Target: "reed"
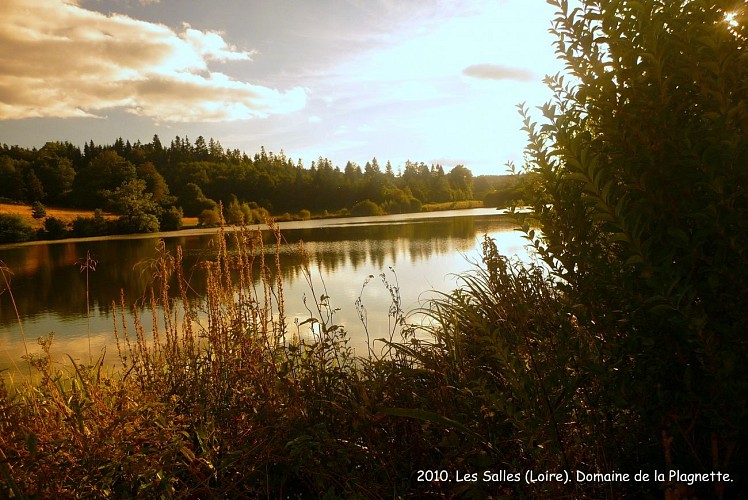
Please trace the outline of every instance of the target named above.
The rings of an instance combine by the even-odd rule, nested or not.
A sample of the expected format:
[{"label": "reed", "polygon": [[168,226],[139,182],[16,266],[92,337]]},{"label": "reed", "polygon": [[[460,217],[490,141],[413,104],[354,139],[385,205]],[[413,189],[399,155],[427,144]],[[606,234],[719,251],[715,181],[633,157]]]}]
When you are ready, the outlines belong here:
[{"label": "reed", "polygon": [[91,339],[90,324],[90,272],[95,271],[98,263],[95,259],[92,258],[90,252],[87,252],[86,257],[79,262],[80,266],[80,271],[81,273],[85,272],[86,282],[86,311],[87,327],[88,349],[89,363],[92,363]]}]

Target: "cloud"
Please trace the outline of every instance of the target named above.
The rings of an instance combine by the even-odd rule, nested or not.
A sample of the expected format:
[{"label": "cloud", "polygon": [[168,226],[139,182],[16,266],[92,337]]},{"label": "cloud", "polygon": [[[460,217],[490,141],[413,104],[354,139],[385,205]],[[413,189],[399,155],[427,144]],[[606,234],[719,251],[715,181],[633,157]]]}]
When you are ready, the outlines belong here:
[{"label": "cloud", "polygon": [[531,71],[523,68],[519,68],[495,64],[474,64],[463,69],[462,73],[466,76],[480,79],[495,80],[510,80],[524,82],[533,81],[537,79],[536,75]]},{"label": "cloud", "polygon": [[97,117],[107,109],[122,108],[131,113],[160,121],[181,122],[238,120],[292,112],[304,108],[306,101],[306,90],[297,87],[284,92],[232,78],[209,67],[210,62],[249,61],[254,52],[241,50],[231,45],[217,32],[196,30],[187,25],[176,31],[164,25],[141,21],[119,14],[105,15],[62,0],[4,0],[0,5],[0,90],[0,120],[40,117]]}]

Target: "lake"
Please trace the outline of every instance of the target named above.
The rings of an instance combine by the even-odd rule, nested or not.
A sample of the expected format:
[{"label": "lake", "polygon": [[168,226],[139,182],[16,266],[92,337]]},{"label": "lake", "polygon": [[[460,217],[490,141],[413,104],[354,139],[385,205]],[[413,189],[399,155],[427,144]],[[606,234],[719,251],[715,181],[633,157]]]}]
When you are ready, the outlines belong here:
[{"label": "lake", "polygon": [[[310,287],[301,274],[298,242],[303,241],[314,275],[316,296],[322,295],[323,283],[333,307],[339,308],[334,320],[348,331],[353,349],[359,354],[367,354],[366,335],[354,305],[360,296],[367,311],[369,331],[373,339],[387,334],[390,294],[379,276],[384,273],[389,283],[398,286],[404,311],[420,307],[436,291],[449,292],[459,284],[454,274],[468,271],[479,260],[481,240],[485,234],[495,239],[502,254],[528,260],[526,241],[511,217],[493,209],[471,209],[440,212],[289,222],[279,224],[284,239],[280,254],[286,314],[291,323],[309,318],[303,298],[311,299]],[[198,296],[204,290],[197,264],[215,257],[217,229],[201,229],[169,233],[0,246],[0,259],[12,273],[10,291],[0,277],[0,369],[6,377],[29,373],[27,364],[22,358],[26,352],[40,352],[36,339],[54,332],[53,359],[60,361],[67,355],[86,362],[91,354],[96,359],[106,347],[106,362],[115,363],[112,304],[123,293],[127,304],[144,302],[152,280],[148,263],[155,257],[157,244],[162,238],[168,251],[175,255],[177,246],[183,249],[185,276],[192,276],[191,284]],[[266,251],[273,253],[272,235],[268,234]],[[370,275],[374,276],[364,288],[364,283]]]}]

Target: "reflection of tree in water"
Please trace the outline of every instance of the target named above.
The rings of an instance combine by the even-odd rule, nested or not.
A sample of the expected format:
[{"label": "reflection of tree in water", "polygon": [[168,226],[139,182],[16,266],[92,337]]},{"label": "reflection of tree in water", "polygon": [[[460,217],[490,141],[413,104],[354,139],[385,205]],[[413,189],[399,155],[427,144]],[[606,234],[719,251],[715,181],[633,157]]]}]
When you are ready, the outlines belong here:
[{"label": "reflection of tree in water", "polygon": [[[95,271],[89,272],[89,292],[91,309],[109,312],[112,300],[118,299],[120,289],[124,290],[128,300],[133,301],[144,294],[152,280],[149,272],[142,272],[134,265],[153,257],[155,240],[150,239],[118,240],[36,245],[9,249],[3,252],[3,259],[14,274],[11,284],[17,307],[22,317],[32,317],[50,310],[63,318],[86,316],[86,275],[81,269],[88,251],[98,264]],[[15,312],[8,294],[1,294],[0,299],[0,324],[5,325],[15,321]]]},{"label": "reflection of tree in water", "polygon": [[[89,274],[91,310],[109,314],[113,300],[118,301],[122,289],[128,303],[133,303],[147,296],[152,280],[152,270],[149,266],[156,254],[157,238],[135,238],[33,245],[4,249],[0,257],[14,273],[12,284],[15,301],[23,318],[30,318],[46,312],[53,312],[63,318],[78,318],[86,315],[86,277],[80,268],[88,251],[98,263],[95,271]],[[439,255],[473,248],[477,237],[483,233],[511,227],[510,223],[495,217],[455,217],[400,223],[331,226],[284,231],[280,259],[282,278],[285,283],[292,284],[301,278],[298,243],[303,240],[313,268],[319,267],[323,276],[364,267],[381,269],[397,263],[398,258],[409,259],[411,263]],[[167,250],[174,256],[178,245],[183,249],[185,274],[197,294],[204,294],[204,276],[200,269],[200,263],[214,258],[216,250],[216,234],[172,237],[165,240]],[[13,306],[6,292],[0,295],[0,325],[6,326],[16,321]],[[264,246],[266,263],[273,271],[275,244],[272,233],[265,231]],[[254,278],[259,281],[259,255],[254,266]],[[170,291],[175,297],[179,290],[174,281]],[[229,234],[229,248],[235,248],[233,237]]]},{"label": "reflection of tree in water", "polygon": [[367,255],[365,247],[362,242],[353,242],[349,249],[348,254],[350,261],[351,265],[354,269],[358,269],[360,266],[366,262],[366,255]]}]

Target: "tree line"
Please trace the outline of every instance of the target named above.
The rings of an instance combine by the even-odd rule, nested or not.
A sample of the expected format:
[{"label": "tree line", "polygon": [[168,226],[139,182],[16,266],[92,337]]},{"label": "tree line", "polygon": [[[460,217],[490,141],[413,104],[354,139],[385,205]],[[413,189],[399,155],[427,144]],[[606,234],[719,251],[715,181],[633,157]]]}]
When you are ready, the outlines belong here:
[{"label": "tree line", "polygon": [[442,165],[408,161],[396,171],[388,160],[383,168],[374,157],[363,166],[349,160],[342,169],[321,156],[307,168],[300,159],[295,162],[283,153],[267,152],[264,147],[252,157],[235,149],[224,149],[218,141],[200,136],[194,141],[176,136],[166,147],[156,134],[149,143],[132,143],[119,138],[112,145],[97,145],[91,140],[82,149],[68,142],[49,142],[39,149],[5,145],[0,146],[0,199],[9,202],[108,211],[121,216],[115,223],[107,223],[100,214],[93,218],[82,218],[70,228],[78,237],[110,232],[129,233],[180,229],[183,217],[197,217],[202,226],[216,225],[223,216],[228,223],[263,221],[267,213],[307,219],[311,214],[366,215],[420,211],[423,204],[475,199],[476,195],[487,199],[488,204],[501,204],[515,196],[508,176],[481,176],[477,182],[469,168],[459,164],[446,173]]}]

